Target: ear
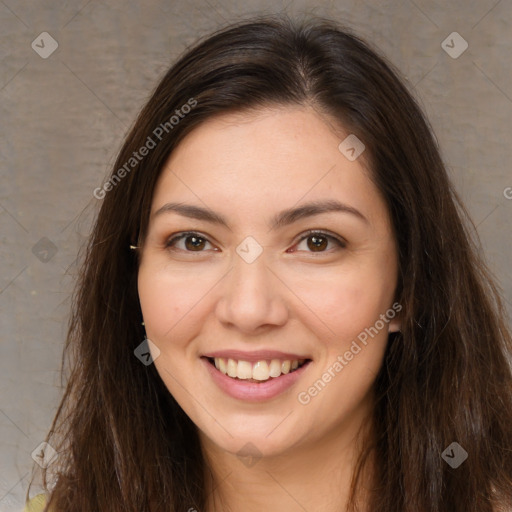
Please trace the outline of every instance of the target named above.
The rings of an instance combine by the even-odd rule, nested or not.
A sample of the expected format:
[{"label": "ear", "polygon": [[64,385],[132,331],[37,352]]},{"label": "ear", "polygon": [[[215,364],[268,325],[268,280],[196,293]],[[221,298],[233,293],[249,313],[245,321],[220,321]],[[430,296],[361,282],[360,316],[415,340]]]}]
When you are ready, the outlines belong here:
[{"label": "ear", "polygon": [[[389,316],[388,331],[389,333],[394,332],[401,332],[401,322],[402,316],[400,312],[402,311],[402,306],[397,302],[395,302],[390,310],[388,310],[387,315]],[[391,313],[395,314],[391,317]]]},{"label": "ear", "polygon": [[398,316],[389,321],[388,328],[388,332],[397,332],[401,331],[401,321],[399,316]]}]

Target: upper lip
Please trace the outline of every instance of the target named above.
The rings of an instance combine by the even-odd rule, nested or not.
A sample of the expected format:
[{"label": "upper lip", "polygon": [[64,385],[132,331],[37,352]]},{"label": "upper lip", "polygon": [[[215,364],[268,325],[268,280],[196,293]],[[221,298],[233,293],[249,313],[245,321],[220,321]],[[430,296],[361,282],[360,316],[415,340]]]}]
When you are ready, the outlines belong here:
[{"label": "upper lip", "polygon": [[292,353],[288,353],[272,350],[267,350],[249,351],[251,352],[236,350],[218,350],[220,351],[215,351],[204,354],[204,357],[211,358],[222,358],[252,362],[275,359],[284,360],[289,360],[293,361],[295,360],[310,359],[309,357]]}]

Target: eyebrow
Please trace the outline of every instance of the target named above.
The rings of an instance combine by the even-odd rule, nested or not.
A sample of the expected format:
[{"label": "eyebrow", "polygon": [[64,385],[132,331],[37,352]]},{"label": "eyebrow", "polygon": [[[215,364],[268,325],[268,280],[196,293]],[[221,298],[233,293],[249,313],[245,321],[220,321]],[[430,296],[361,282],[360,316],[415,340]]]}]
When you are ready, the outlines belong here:
[{"label": "eyebrow", "polygon": [[[326,200],[324,201],[315,201],[307,203],[301,206],[288,209],[281,211],[271,219],[270,225],[272,230],[295,223],[299,220],[324,213],[335,212],[350,214],[363,221],[369,225],[368,220],[360,211],[353,207],[340,202],[336,200]],[[186,217],[204,221],[214,224],[218,224],[230,229],[229,224],[223,216],[209,209],[194,205],[170,202],[165,204],[161,207],[153,214],[153,218],[161,215],[165,213],[173,212]]]}]

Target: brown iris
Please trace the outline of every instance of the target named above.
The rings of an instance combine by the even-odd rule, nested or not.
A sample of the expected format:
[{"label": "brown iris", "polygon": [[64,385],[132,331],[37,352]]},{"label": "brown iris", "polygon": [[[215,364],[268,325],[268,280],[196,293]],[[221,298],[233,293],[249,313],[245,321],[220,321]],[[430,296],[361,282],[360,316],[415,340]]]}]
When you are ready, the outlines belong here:
[{"label": "brown iris", "polygon": [[196,251],[201,250],[204,248],[206,241],[204,238],[196,236],[190,235],[192,236],[187,236],[185,239],[185,246],[187,250]]},{"label": "brown iris", "polygon": [[307,242],[308,248],[313,251],[323,251],[327,246],[328,242],[327,237],[320,235],[312,235],[308,237]]}]

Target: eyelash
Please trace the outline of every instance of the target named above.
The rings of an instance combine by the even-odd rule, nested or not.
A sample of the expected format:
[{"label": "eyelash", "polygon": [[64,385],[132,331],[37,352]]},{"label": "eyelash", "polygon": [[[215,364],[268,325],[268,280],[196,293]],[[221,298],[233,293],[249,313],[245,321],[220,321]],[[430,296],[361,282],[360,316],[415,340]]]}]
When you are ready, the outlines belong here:
[{"label": "eyelash", "polygon": [[[314,235],[318,235],[336,243],[339,248],[346,248],[346,242],[340,238],[320,230],[309,230],[303,234],[294,245],[295,246],[299,244],[303,241]],[[166,243],[165,247],[171,250],[177,250],[172,245],[183,239],[194,236],[202,239],[210,243],[207,237],[198,232],[192,231],[185,232],[182,232],[170,238]],[[198,251],[190,251],[181,249],[177,249],[184,252],[191,253],[198,253],[205,252],[204,250]],[[327,250],[325,251],[318,251],[319,254],[331,252]],[[315,251],[306,251],[308,252],[315,253]]]},{"label": "eyelash", "polygon": [[[333,242],[340,248],[346,248],[346,243],[343,239],[320,230],[308,230],[299,239],[293,246],[297,245],[303,241],[314,235],[319,235],[317,236],[323,237]],[[327,253],[331,251],[319,251],[319,253]],[[315,251],[307,251],[313,253]]]}]

